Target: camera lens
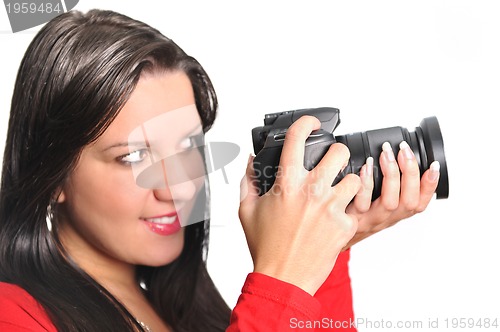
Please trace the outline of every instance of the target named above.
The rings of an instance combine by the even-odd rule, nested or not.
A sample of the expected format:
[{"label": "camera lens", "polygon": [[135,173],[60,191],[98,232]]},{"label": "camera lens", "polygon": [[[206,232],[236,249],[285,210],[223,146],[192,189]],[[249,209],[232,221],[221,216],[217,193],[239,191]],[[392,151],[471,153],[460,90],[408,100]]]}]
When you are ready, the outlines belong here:
[{"label": "camera lens", "polygon": [[393,127],[343,135],[335,136],[336,141],[347,145],[350,151],[351,155],[348,166],[344,170],[333,183],[335,184],[348,173],[359,173],[366,160],[370,156],[374,158],[374,168],[373,172],[374,182],[374,188],[372,198],[374,200],[380,196],[383,176],[380,168],[379,157],[384,142],[389,142],[396,156],[399,151],[399,145],[402,140],[407,142],[415,155],[417,161],[422,175],[424,171],[428,169],[430,165],[434,160],[440,162],[440,176],[436,194],[438,199],[447,198],[449,193],[449,189],[447,168],[444,151],[444,144],[439,124],[436,117],[429,117],[423,119],[418,127],[412,132],[402,127]]}]

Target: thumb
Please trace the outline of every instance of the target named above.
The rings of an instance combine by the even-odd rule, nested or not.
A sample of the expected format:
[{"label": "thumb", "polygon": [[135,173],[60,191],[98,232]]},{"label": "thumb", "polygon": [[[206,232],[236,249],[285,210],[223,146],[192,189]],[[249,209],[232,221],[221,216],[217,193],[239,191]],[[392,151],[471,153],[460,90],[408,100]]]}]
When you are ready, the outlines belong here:
[{"label": "thumb", "polygon": [[256,184],[255,175],[253,164],[254,157],[250,153],[247,165],[246,172],[242,179],[240,183],[240,204],[245,205],[254,202],[259,196],[259,190]]}]

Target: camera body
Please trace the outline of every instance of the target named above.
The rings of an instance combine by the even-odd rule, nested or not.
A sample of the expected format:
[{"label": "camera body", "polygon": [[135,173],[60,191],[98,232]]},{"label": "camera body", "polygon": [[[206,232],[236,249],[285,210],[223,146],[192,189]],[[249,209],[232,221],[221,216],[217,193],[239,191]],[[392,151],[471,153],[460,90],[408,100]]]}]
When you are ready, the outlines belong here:
[{"label": "camera body", "polygon": [[266,114],[264,120],[264,127],[255,127],[252,131],[254,150],[256,155],[254,159],[254,169],[258,182],[261,195],[268,191],[274,183],[277,170],[286,133],[291,124],[303,115],[309,115],[317,117],[321,123],[321,128],[312,132],[305,142],[304,168],[308,170],[313,169],[319,162],[331,145],[336,142],[333,132],[340,123],[339,112],[337,108],[322,107],[322,108],[296,110],[277,113]]},{"label": "camera body", "polygon": [[255,156],[253,165],[261,196],[273,186],[278,169],[283,145],[286,133],[291,124],[304,115],[314,116],[320,120],[321,128],[312,132],[305,141],[304,160],[304,168],[311,171],[326,153],[331,144],[338,142],[347,145],[351,153],[351,157],[347,166],[332,182],[332,186],[339,182],[346,174],[353,173],[358,174],[368,157],[374,157],[374,188],[372,197],[374,201],[381,194],[382,174],[378,161],[383,142],[390,142],[396,156],[399,151],[399,143],[404,140],[409,144],[416,157],[422,174],[434,160],[438,160],[441,166],[440,173],[440,178],[436,192],[438,198],[448,198],[448,179],[443,140],[438,122],[435,117],[424,118],[419,126],[413,133],[402,127],[393,127],[335,136],[333,133],[340,123],[339,109],[330,107],[321,107],[266,114],[264,120],[264,126],[253,128],[252,135]]}]

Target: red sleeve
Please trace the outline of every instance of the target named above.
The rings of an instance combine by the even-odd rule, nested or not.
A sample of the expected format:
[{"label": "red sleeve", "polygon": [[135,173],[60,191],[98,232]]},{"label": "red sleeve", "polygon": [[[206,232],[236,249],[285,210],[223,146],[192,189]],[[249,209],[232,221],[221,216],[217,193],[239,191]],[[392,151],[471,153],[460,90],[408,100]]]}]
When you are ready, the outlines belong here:
[{"label": "red sleeve", "polygon": [[330,275],[314,297],[296,286],[262,274],[252,273],[248,275],[237,303],[232,314],[231,323],[226,332],[249,332],[253,331],[266,332],[295,331],[303,329],[311,331],[336,330],[357,331],[349,325],[353,321],[352,296],[348,269],[349,251],[340,254],[336,264]]},{"label": "red sleeve", "polygon": [[309,294],[301,289],[293,285],[265,275],[257,273],[250,273],[246,280],[236,306],[233,311],[230,325],[226,332],[235,332],[239,331],[244,332],[256,331],[263,332],[272,332],[289,331],[294,319],[303,320],[313,320],[317,319],[321,311],[320,303]]},{"label": "red sleeve", "polygon": [[350,249],[339,254],[334,268],[327,279],[314,296],[321,304],[322,311],[321,314],[323,327],[334,328],[343,331],[356,332],[354,325],[355,321],[354,318],[351,283],[348,266],[350,255]]},{"label": "red sleeve", "polygon": [[16,285],[0,282],[0,331],[19,332],[25,332],[29,331],[34,332],[44,331],[53,332],[58,332],[48,317],[45,311],[38,302],[25,291]]}]

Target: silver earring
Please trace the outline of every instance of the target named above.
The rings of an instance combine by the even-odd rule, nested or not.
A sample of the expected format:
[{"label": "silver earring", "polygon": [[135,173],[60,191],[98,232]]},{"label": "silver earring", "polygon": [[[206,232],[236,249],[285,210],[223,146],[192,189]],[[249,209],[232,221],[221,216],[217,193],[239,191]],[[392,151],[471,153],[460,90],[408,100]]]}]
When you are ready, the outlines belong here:
[{"label": "silver earring", "polygon": [[46,221],[47,227],[49,231],[49,233],[52,229],[53,213],[52,204],[50,204],[47,206]]}]

